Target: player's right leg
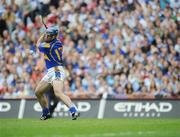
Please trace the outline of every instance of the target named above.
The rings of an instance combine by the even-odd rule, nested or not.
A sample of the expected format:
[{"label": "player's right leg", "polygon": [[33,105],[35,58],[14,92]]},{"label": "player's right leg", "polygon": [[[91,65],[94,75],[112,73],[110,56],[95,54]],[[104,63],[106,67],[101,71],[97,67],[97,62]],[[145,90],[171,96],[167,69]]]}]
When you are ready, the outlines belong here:
[{"label": "player's right leg", "polygon": [[78,118],[80,114],[74,104],[73,104],[71,100],[68,96],[63,93],[63,81],[61,80],[53,80],[53,87],[55,95],[60,98],[63,103],[68,107],[70,112],[71,112],[72,118],[72,120],[76,120],[77,118],[77,116]]},{"label": "player's right leg", "polygon": [[43,80],[41,80],[38,85],[35,91],[35,94],[42,108],[42,115],[40,119],[42,120],[46,120],[46,119],[50,118],[50,114],[49,112],[47,99],[45,95],[44,94],[51,86],[52,85],[47,82]]}]

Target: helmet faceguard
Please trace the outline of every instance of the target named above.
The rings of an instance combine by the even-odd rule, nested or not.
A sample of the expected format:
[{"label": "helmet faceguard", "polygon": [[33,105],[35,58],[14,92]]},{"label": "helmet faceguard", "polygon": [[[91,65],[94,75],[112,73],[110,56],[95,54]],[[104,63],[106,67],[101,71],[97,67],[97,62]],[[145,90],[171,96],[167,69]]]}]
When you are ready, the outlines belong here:
[{"label": "helmet faceguard", "polygon": [[55,27],[50,27],[46,29],[45,36],[45,40],[46,42],[50,42],[56,38],[58,33],[58,27],[53,26]]}]

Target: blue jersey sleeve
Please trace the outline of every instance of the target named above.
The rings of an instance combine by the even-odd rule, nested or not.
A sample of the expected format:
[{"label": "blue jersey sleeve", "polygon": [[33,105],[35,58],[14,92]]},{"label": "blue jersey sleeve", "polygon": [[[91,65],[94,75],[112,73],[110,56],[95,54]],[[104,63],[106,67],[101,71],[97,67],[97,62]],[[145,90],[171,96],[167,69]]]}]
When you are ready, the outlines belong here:
[{"label": "blue jersey sleeve", "polygon": [[40,51],[40,52],[44,52],[50,48],[50,44],[48,43],[41,43],[38,47]]},{"label": "blue jersey sleeve", "polygon": [[63,51],[63,44],[59,41],[57,41],[54,46],[53,49],[56,50],[56,49],[61,52]]}]

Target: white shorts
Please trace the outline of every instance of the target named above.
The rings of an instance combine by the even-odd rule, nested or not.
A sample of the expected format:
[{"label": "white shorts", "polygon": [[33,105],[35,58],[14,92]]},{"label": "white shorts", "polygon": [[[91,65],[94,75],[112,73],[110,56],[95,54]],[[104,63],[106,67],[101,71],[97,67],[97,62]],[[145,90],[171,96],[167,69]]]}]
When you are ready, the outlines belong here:
[{"label": "white shorts", "polygon": [[47,82],[51,84],[52,84],[53,80],[55,80],[64,81],[65,77],[66,77],[64,69],[62,66],[56,66],[58,67],[53,67],[49,69],[48,70],[48,71],[42,79],[42,80]]}]

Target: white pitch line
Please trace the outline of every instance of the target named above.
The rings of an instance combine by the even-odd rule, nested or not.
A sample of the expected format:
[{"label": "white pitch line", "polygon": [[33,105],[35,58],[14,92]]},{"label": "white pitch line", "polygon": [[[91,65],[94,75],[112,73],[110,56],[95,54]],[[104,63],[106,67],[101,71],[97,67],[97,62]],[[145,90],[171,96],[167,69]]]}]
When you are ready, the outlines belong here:
[{"label": "white pitch line", "polygon": [[142,135],[153,135],[157,133],[153,131],[139,131],[137,132],[126,132],[112,133],[104,133],[100,134],[99,132],[99,134],[95,134],[83,135],[81,134],[73,136],[75,137],[86,137],[84,136],[89,137],[116,137],[123,136],[123,137],[127,136]]},{"label": "white pitch line", "polygon": [[[162,135],[160,136],[165,135],[167,134],[159,131],[136,131],[138,132],[129,131],[125,132],[127,131],[123,131],[121,132],[115,133],[111,132],[107,133],[109,132],[103,133],[96,133],[88,134],[90,133],[86,134],[81,134],[67,135],[63,135],[59,134],[50,136],[53,137],[121,137],[138,136],[136,135],[141,136],[155,136],[153,137],[157,136]],[[37,136],[33,136],[36,137],[42,137],[42,135],[35,135]],[[43,135],[43,137],[48,137],[48,135],[46,136],[47,135]]]}]

